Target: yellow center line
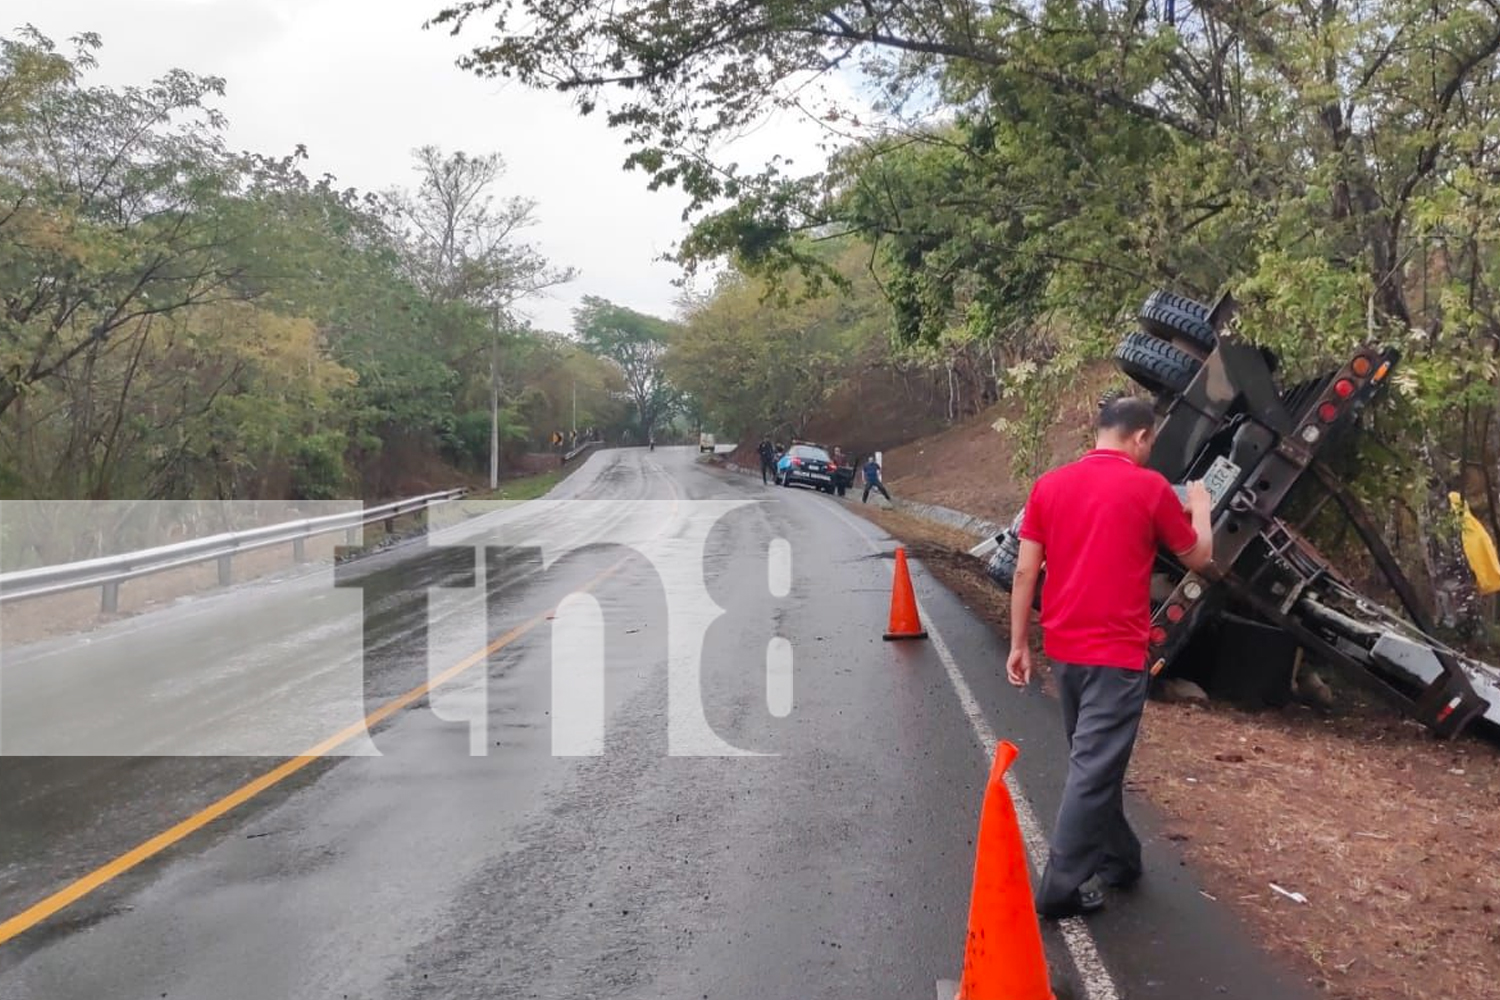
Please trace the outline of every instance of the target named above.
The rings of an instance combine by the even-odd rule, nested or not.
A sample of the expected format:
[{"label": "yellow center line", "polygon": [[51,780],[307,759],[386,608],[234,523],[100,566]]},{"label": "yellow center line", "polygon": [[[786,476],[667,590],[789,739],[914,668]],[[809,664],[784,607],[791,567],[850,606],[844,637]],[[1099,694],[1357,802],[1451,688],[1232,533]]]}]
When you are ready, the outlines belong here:
[{"label": "yellow center line", "polygon": [[[0,945],[4,944],[231,811],[268,790],[405,707],[412,704],[508,646],[551,617],[555,607],[510,629],[484,648],[373,711],[369,715],[251,781],[161,833],[140,844],[0,924]],[[588,593],[619,571],[631,557],[625,556],[570,593]],[[670,478],[665,479],[672,496],[669,524],[678,517],[680,496]]]},{"label": "yellow center line", "polygon": [[[514,627],[483,648],[370,713],[363,718],[249,782],[163,832],[143,842],[0,924],[1,946],[128,871],[307,767],[398,711],[414,703],[511,644],[551,617],[551,611],[539,614]],[[620,570],[626,560],[622,558],[572,593],[587,593]]]}]

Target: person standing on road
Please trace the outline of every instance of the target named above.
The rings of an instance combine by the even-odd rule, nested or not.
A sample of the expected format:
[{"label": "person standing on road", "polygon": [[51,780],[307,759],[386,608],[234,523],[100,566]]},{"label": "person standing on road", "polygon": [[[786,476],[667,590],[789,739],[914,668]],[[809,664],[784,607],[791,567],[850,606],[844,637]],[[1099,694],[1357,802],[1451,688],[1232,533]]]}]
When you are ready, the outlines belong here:
[{"label": "person standing on road", "polygon": [[1164,476],[1144,467],[1155,439],[1155,413],[1147,400],[1127,397],[1106,402],[1098,415],[1096,448],[1080,459],[1044,475],[1034,486],[1019,529],[1020,547],[1013,584],[1011,648],[1006,667],[1010,683],[1024,688],[1033,676],[1028,634],[1037,581],[1045,559],[1041,620],[1046,655],[1051,659],[1070,751],[1067,775],[1047,865],[1037,891],[1036,908],[1043,917],[1058,918],[1092,912],[1104,905],[1104,887],[1127,888],[1142,874],[1141,845],[1123,813],[1123,786],[1150,682],[1146,668],[1150,623],[1150,579],[1158,547],[1169,549],[1191,571],[1206,568],[1212,559],[1211,498],[1200,481],[1189,485],[1186,508]]},{"label": "person standing on road", "polygon": [[757,452],[759,456],[763,485],[767,484],[775,478],[776,456],[774,446],[768,437],[763,437],[758,447]]},{"label": "person standing on road", "polygon": [[872,489],[878,490],[888,502],[893,502],[890,494],[881,480],[881,467],[873,453],[865,464],[863,470],[865,481],[865,485],[862,497],[862,503],[866,503]]}]

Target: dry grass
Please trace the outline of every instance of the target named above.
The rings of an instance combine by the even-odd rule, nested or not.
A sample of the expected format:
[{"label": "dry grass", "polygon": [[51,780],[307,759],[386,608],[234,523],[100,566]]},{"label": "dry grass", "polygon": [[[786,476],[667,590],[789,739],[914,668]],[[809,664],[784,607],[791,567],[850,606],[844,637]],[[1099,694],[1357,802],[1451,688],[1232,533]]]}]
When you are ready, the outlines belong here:
[{"label": "dry grass", "polygon": [[[1300,708],[1254,715],[1221,708],[1151,703],[1132,768],[1130,786],[1153,802],[1166,817],[1168,837],[1179,842],[1205,890],[1233,909],[1269,948],[1312,978],[1337,1000],[1477,1000],[1500,997],[1500,756],[1492,745],[1474,740],[1439,744],[1419,726],[1377,706],[1356,705],[1329,719]],[[907,544],[912,554],[999,632],[1008,634],[1009,601],[964,551],[973,543],[967,535],[889,511],[860,511]],[[1308,898],[1302,905],[1271,890],[1272,883]]]}]

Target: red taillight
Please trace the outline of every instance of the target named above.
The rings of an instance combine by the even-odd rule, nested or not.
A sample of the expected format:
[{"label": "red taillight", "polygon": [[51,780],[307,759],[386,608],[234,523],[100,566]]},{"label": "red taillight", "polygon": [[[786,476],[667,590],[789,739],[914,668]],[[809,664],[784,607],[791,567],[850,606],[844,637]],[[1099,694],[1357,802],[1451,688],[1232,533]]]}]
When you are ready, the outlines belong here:
[{"label": "red taillight", "polygon": [[1323,402],[1318,409],[1318,416],[1321,421],[1325,423],[1333,423],[1337,418],[1339,413],[1339,409],[1333,402]]},{"label": "red taillight", "polygon": [[800,467],[802,463],[800,459],[793,457],[790,464],[795,467]]},{"label": "red taillight", "polygon": [[1185,610],[1181,605],[1173,604],[1168,606],[1166,613],[1166,617],[1169,622],[1175,624],[1181,621],[1185,615]]},{"label": "red taillight", "polygon": [[1350,379],[1340,379],[1335,383],[1334,388],[1335,394],[1343,399],[1347,399],[1351,397],[1355,390],[1355,385]]},{"label": "red taillight", "polygon": [[1351,364],[1351,369],[1356,376],[1362,378],[1367,376],[1372,369],[1372,361],[1367,357],[1362,355],[1356,357]]},{"label": "red taillight", "polygon": [[836,471],[839,467],[833,463],[829,463],[827,467],[829,471]]},{"label": "red taillight", "polygon": [[1161,645],[1166,641],[1167,635],[1166,629],[1160,626],[1152,628],[1150,635],[1150,641],[1152,645]]}]

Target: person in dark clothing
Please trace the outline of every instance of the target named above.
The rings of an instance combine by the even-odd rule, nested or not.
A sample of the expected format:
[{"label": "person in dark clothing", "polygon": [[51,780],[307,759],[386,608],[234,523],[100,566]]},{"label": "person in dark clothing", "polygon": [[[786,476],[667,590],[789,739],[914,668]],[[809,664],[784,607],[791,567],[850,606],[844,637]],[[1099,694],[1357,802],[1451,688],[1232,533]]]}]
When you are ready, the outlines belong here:
[{"label": "person in dark clothing", "polygon": [[885,497],[888,502],[893,502],[890,494],[881,480],[881,467],[873,454],[865,464],[863,469],[865,481],[865,486],[862,497],[862,503],[867,502],[872,489],[876,490]]},{"label": "person in dark clothing", "polygon": [[1125,397],[1105,403],[1098,414],[1096,448],[1078,460],[1044,475],[1034,486],[1019,529],[1020,547],[1013,584],[1011,646],[1006,666],[1009,682],[1023,688],[1031,681],[1030,612],[1043,560],[1047,564],[1041,604],[1045,651],[1051,661],[1069,747],[1068,768],[1047,864],[1036,893],[1036,911],[1045,918],[1059,918],[1092,912],[1104,906],[1104,887],[1126,888],[1142,874],[1141,846],[1124,813],[1124,781],[1147,695],[1151,575],[1159,547],[1169,549],[1185,567],[1195,571],[1208,567],[1212,556],[1211,498],[1201,482],[1188,485],[1187,509],[1163,475],[1144,467],[1154,442],[1155,412],[1147,400]]},{"label": "person in dark clothing", "polygon": [[763,438],[758,447],[763,485],[767,484],[775,478],[776,454],[775,448],[769,438]]}]

